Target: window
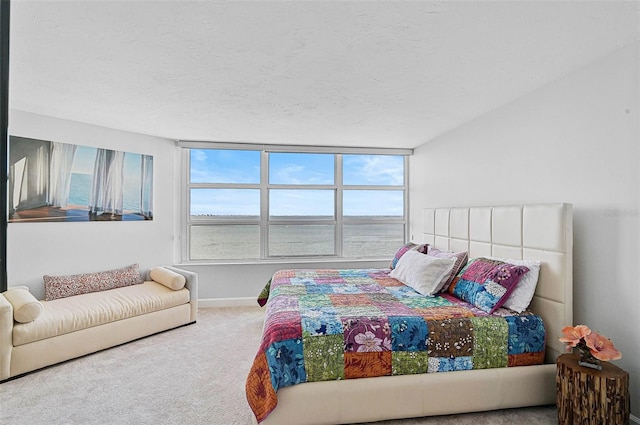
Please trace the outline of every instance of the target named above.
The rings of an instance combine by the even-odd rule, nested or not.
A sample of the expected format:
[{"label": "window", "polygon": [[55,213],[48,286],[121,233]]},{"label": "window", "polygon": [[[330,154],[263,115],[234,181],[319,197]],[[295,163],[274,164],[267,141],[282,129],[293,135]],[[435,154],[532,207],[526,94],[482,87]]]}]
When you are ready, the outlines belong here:
[{"label": "window", "polygon": [[189,217],[188,222],[189,260],[235,260],[260,259],[260,216],[261,206],[260,165],[261,157],[260,152],[255,151],[212,149],[191,149],[189,157]]},{"label": "window", "polygon": [[389,258],[406,239],[407,209],[406,156],[410,151],[399,150],[356,153],[354,149],[344,153],[330,151],[326,148],[301,148],[297,150],[284,146],[253,146],[226,144],[202,144],[195,142],[182,142],[185,149],[186,210],[184,256],[185,261],[257,261],[284,258],[372,258]]}]

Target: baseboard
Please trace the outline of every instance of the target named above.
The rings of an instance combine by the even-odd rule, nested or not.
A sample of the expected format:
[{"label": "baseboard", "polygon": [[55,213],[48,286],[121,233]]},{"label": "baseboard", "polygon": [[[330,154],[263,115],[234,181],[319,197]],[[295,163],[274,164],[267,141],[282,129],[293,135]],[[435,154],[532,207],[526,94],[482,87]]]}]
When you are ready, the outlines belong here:
[{"label": "baseboard", "polygon": [[640,418],[637,417],[633,415],[630,415],[630,422],[634,424],[640,425]]},{"label": "baseboard", "polygon": [[248,297],[244,298],[224,298],[202,299],[198,299],[198,308],[208,308],[231,307],[258,307],[256,297]]}]

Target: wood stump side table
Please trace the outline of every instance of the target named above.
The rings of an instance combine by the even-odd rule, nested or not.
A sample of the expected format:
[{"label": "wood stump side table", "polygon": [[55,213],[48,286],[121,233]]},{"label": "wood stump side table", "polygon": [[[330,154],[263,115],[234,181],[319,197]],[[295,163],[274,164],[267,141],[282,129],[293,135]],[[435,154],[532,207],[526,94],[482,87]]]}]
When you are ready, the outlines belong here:
[{"label": "wood stump side table", "polygon": [[602,362],[602,370],[596,370],[578,365],[579,356],[575,354],[562,354],[557,360],[556,378],[558,419],[559,425],[628,425],[630,416],[629,373],[608,362]]}]

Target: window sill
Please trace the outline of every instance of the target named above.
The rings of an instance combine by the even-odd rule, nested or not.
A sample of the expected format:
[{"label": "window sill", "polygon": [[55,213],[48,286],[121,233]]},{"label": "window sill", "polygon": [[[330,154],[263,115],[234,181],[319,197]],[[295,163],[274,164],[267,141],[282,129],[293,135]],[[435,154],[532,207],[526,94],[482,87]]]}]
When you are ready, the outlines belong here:
[{"label": "window sill", "polygon": [[359,258],[340,258],[334,257],[332,258],[290,258],[259,260],[236,260],[206,261],[198,262],[200,261],[182,262],[175,265],[178,266],[190,267],[207,266],[217,266],[240,265],[253,265],[258,266],[262,265],[295,264],[319,264],[342,263],[374,263],[383,262],[388,263],[392,260],[389,258],[369,258],[365,259]]}]

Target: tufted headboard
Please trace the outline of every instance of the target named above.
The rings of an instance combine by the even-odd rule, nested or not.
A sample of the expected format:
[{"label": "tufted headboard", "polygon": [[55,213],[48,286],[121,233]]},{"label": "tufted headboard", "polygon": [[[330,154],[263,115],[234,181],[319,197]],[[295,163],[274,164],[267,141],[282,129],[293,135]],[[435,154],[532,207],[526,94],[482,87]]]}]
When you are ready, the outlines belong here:
[{"label": "tufted headboard", "polygon": [[542,316],[547,332],[547,350],[546,361],[555,363],[555,358],[564,351],[564,344],[558,341],[564,326],[573,325],[573,264],[572,254],[573,240],[572,205],[564,203],[549,204],[473,207],[430,208],[423,209],[423,222],[422,243],[428,243],[438,248],[453,251],[469,251],[469,259],[484,256],[504,258],[540,260],[541,264],[539,279],[535,295],[530,306],[532,311]]}]

